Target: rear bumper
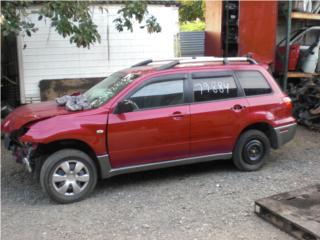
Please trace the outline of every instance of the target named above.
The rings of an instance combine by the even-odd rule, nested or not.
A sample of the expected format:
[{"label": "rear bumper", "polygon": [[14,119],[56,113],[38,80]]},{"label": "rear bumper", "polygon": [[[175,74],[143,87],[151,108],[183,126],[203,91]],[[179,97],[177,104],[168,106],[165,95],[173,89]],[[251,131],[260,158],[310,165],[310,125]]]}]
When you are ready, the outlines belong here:
[{"label": "rear bumper", "polygon": [[295,123],[291,123],[293,124],[286,125],[279,127],[274,128],[276,135],[277,142],[277,146],[278,148],[290,141],[294,138],[296,132],[297,124]]}]

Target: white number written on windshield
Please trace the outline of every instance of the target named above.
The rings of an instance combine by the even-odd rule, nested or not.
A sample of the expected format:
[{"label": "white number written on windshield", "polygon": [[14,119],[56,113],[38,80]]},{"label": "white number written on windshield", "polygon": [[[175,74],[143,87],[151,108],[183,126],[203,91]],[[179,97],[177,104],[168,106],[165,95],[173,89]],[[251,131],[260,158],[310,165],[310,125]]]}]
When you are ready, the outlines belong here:
[{"label": "white number written on windshield", "polygon": [[194,84],[195,91],[196,90],[200,90],[201,95],[212,92],[214,94],[219,94],[217,93],[225,94],[229,94],[229,83],[223,82],[222,81],[208,82],[204,81],[204,82]]}]

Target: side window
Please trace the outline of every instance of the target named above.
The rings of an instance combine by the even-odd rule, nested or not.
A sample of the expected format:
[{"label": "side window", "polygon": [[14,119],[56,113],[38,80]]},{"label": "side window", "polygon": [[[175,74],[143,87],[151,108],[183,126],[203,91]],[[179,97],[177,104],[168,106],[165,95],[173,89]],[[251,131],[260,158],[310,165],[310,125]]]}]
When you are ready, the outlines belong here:
[{"label": "side window", "polygon": [[150,85],[145,86],[133,94],[130,98],[138,107],[139,109],[152,108],[166,106],[181,104],[184,102],[183,85],[183,80],[171,80],[169,81],[165,81],[148,84]]},{"label": "side window", "polygon": [[196,102],[216,100],[223,99],[233,98],[238,96],[238,92],[236,84],[234,78],[231,76],[220,76],[218,77],[203,78],[197,79],[193,79],[193,83],[194,101]]},{"label": "side window", "polygon": [[259,95],[263,94],[267,94],[272,92],[272,90],[267,81],[261,73],[257,71],[239,71],[238,70],[237,75],[239,79],[241,87],[243,88],[246,95],[247,96]]}]

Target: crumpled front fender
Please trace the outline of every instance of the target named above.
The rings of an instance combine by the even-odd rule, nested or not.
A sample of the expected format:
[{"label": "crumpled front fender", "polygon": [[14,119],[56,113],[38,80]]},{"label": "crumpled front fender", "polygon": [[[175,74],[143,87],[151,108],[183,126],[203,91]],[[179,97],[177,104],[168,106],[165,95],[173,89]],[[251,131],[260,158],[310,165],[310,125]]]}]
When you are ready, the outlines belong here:
[{"label": "crumpled front fender", "polygon": [[25,142],[37,143],[42,144],[46,144],[57,141],[68,140],[78,140],[84,142],[90,146],[98,156],[106,153],[107,146],[106,141],[107,119],[108,114],[105,112],[101,113],[92,111],[91,114],[84,114],[84,112],[80,112],[76,114],[70,115],[63,115],[54,117],[37,122],[31,125],[28,131],[24,135],[20,137],[20,141]]}]

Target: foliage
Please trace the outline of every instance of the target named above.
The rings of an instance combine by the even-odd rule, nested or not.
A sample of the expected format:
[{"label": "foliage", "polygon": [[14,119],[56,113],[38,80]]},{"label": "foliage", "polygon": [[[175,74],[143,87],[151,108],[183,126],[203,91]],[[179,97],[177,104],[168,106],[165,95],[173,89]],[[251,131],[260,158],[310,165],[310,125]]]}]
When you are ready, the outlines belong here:
[{"label": "foliage", "polygon": [[135,19],[140,25],[142,23],[143,19],[146,19],[145,24],[140,26],[142,28],[146,27],[148,32],[150,33],[155,32],[160,32],[161,28],[155,17],[153,15],[149,15],[147,8],[148,3],[146,2],[148,1],[126,1],[123,8],[118,11],[119,17],[114,20],[114,22],[116,25],[116,29],[119,31],[123,31],[124,28],[126,28],[132,32],[133,31],[133,27],[131,19]]},{"label": "foliage", "polygon": [[30,22],[23,21],[20,16],[22,15],[26,15],[26,11],[24,10],[31,4],[28,2],[17,2],[11,1],[13,2],[2,2],[1,5],[1,34],[2,36],[6,36],[12,33],[17,34],[21,31],[26,31],[27,35],[31,35],[30,29],[34,32],[38,29],[34,29],[34,24]]},{"label": "foliage", "polygon": [[200,31],[204,31],[205,29],[205,22],[203,21],[193,21],[191,22],[185,22],[180,24],[180,31],[183,32],[187,32]]},{"label": "foliage", "polygon": [[180,0],[179,17],[179,22],[182,23],[189,21],[194,21],[198,19],[202,21],[204,21],[205,4],[205,0]]},{"label": "foliage", "polygon": [[[48,18],[51,20],[51,25],[55,28],[57,32],[65,38],[69,37],[70,43],[74,43],[79,47],[88,47],[98,41],[100,41],[100,35],[97,29],[97,27],[92,20],[89,7],[90,1],[44,1],[40,2],[37,2],[40,6],[38,21]],[[35,25],[28,16],[27,8],[35,2],[29,1],[2,1],[0,22],[1,26],[1,36],[7,36],[11,34],[17,35],[21,33],[31,36],[31,35],[38,30]],[[133,19],[139,22],[140,25],[146,17],[146,24],[141,26],[141,28],[146,27],[149,33],[160,32],[161,28],[155,17],[148,14],[147,7],[147,3],[142,1],[135,1],[126,1],[123,7],[118,11],[119,17],[115,19],[116,29],[121,32],[126,28],[131,31],[133,31],[132,22]]]}]

